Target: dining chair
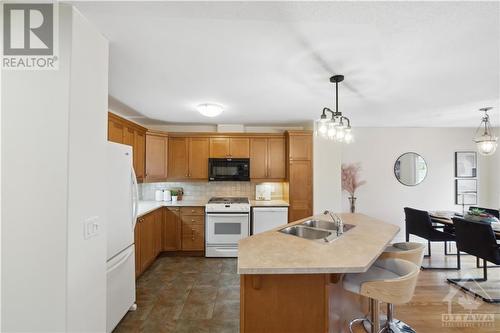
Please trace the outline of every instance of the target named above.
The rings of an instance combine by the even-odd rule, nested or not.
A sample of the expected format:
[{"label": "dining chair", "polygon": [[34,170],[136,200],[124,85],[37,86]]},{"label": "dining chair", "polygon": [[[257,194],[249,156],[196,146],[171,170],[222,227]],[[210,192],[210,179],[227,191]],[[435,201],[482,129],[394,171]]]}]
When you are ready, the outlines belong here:
[{"label": "dining chair", "polygon": [[460,282],[484,282],[488,280],[487,271],[488,267],[486,262],[489,262],[500,265],[500,244],[497,243],[496,237],[489,223],[468,221],[461,218],[453,218],[453,222],[455,227],[457,249],[477,257],[483,259],[483,278],[449,278],[447,281],[472,294],[481,298],[486,302],[493,303],[500,303],[500,299],[492,298],[487,298],[473,291],[465,285],[460,284]]},{"label": "dining chair", "polygon": [[[431,242],[444,242],[446,247],[446,242],[455,242],[455,235],[448,231],[445,230],[441,231],[436,229],[440,227],[434,226],[428,212],[407,207],[404,208],[405,213],[406,235],[406,241],[409,242],[410,234],[426,239],[428,243],[428,253],[425,257],[431,257]],[[460,270],[460,251],[457,250],[456,256],[457,256],[457,267],[426,267],[422,266],[423,269],[456,270]]]}]

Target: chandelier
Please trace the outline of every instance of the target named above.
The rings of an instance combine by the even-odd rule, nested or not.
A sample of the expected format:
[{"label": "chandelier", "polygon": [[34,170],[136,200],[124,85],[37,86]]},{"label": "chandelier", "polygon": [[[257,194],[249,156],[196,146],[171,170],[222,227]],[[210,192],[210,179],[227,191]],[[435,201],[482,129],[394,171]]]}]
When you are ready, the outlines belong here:
[{"label": "chandelier", "polygon": [[[316,129],[315,134],[323,138],[337,142],[342,142],[349,143],[353,141],[353,136],[351,132],[350,120],[347,117],[343,116],[338,107],[338,83],[344,80],[344,75],[335,75],[330,78],[330,82],[335,83],[336,98],[335,99],[335,111],[333,111],[327,107],[323,108],[323,110],[320,119],[316,121]],[[326,114],[329,113],[330,117]]]},{"label": "chandelier", "polygon": [[475,136],[473,140],[476,144],[479,152],[481,155],[488,156],[494,154],[496,150],[497,146],[497,142],[498,138],[494,135],[492,131],[491,126],[487,112],[493,108],[491,107],[486,107],[478,110],[485,113],[478,128],[476,131]]}]

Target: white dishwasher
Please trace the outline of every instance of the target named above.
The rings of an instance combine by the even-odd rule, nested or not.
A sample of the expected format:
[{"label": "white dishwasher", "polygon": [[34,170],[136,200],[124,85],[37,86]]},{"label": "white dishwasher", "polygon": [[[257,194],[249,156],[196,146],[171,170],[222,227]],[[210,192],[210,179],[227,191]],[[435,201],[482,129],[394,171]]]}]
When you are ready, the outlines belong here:
[{"label": "white dishwasher", "polygon": [[266,231],[270,230],[279,226],[286,225],[288,222],[288,207],[252,207],[252,226],[251,230],[253,235]]}]

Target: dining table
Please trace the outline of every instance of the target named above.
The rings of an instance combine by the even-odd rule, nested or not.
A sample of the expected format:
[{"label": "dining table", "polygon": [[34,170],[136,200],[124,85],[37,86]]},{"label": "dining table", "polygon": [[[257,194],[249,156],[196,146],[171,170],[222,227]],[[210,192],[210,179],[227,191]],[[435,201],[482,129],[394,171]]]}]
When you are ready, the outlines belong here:
[{"label": "dining table", "polygon": [[[432,222],[441,224],[451,226],[453,225],[453,221],[452,218],[455,217],[463,218],[463,216],[462,215],[452,211],[430,211],[429,214],[430,217]],[[493,231],[498,239],[500,240],[500,229],[493,229]]]}]

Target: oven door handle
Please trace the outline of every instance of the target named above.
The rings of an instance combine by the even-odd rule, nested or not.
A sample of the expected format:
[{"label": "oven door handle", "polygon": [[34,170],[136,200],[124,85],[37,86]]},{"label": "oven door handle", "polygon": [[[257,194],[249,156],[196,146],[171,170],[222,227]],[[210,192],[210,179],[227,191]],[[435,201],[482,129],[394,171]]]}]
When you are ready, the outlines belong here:
[{"label": "oven door handle", "polygon": [[213,213],[207,213],[207,216],[214,217],[231,217],[229,218],[236,217],[247,217],[250,215],[247,213],[238,214],[228,213],[223,214]]}]

